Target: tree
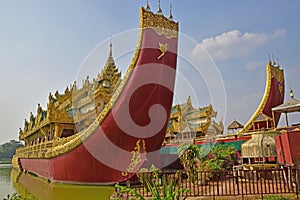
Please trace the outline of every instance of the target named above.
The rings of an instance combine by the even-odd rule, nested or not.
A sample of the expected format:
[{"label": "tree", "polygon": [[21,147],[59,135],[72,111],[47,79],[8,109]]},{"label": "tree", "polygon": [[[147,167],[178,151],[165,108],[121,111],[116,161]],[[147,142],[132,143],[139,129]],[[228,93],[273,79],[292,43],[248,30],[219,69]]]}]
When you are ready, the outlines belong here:
[{"label": "tree", "polygon": [[194,182],[196,177],[197,177],[197,163],[199,163],[201,159],[200,149],[197,145],[189,144],[183,144],[179,146],[177,150],[178,156],[179,154],[180,161],[184,168],[188,173],[189,179],[190,181]]},{"label": "tree", "polygon": [[[239,154],[234,145],[229,146],[225,143],[221,143],[209,148],[199,148],[199,146],[191,144],[184,144],[179,146],[177,151],[181,162],[187,172],[188,172],[190,181],[194,182],[197,178],[198,171],[224,170],[231,170],[234,165],[238,164]],[[206,176],[204,173],[205,177],[212,178],[212,175]]]},{"label": "tree", "polygon": [[0,145],[0,160],[11,160],[13,156],[15,153],[16,149],[24,145],[20,142],[14,140],[10,140],[10,141],[4,144]]}]

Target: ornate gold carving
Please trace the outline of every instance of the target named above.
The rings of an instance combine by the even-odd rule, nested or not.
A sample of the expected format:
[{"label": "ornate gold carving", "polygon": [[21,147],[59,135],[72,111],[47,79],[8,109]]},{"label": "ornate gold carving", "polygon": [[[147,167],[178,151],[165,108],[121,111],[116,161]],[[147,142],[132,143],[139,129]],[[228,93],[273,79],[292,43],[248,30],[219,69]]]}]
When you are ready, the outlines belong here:
[{"label": "ornate gold carving", "polygon": [[169,44],[167,43],[164,44],[159,42],[159,49],[161,52],[161,53],[157,58],[157,60],[160,60],[165,54],[168,50],[169,46]]},{"label": "ornate gold carving", "polygon": [[127,176],[129,172],[130,173],[133,173],[136,167],[143,161],[141,155],[141,144],[140,144],[142,141],[142,153],[146,153],[145,141],[140,139],[139,139],[136,144],[136,146],[132,152],[131,151],[132,156],[130,164],[127,168],[127,172],[122,172],[122,176]]},{"label": "ornate gold carving", "polygon": [[151,28],[159,35],[163,35],[167,38],[169,39],[172,38],[177,38],[178,36],[178,23],[171,20],[162,15],[158,14],[155,14],[150,11],[147,11],[143,8],[141,8],[141,23],[140,27],[143,28]]},{"label": "ornate gold carving", "polygon": [[142,7],[140,12],[141,14],[141,22],[140,28],[157,27],[159,27],[171,30],[178,31],[178,23],[175,22],[169,19],[162,15],[156,14],[150,11],[147,11],[143,8]]},{"label": "ornate gold carving", "polygon": [[158,28],[152,28],[156,33],[157,34],[161,36],[163,35],[164,36],[168,39],[175,38],[179,37],[178,36],[178,32],[177,31],[164,28],[160,28],[160,27]]},{"label": "ornate gold carving", "polygon": [[283,93],[284,87],[283,89],[284,77],[283,70],[278,67],[274,67],[274,68],[271,72],[272,78],[274,78],[278,81],[279,85],[278,83],[278,88],[280,92],[281,95],[285,95]]}]

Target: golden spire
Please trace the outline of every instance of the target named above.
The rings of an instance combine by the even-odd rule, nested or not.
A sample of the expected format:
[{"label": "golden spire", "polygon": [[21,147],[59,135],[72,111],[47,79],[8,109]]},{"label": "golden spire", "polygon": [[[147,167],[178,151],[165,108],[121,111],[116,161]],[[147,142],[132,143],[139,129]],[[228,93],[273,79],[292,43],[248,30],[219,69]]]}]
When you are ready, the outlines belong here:
[{"label": "golden spire", "polygon": [[158,5],[159,3],[158,8],[157,14],[163,14],[160,4],[160,0],[158,0]]},{"label": "golden spire", "polygon": [[105,87],[107,95],[108,94],[111,94],[115,88],[116,84],[119,82],[121,75],[121,73],[119,73],[114,61],[114,59],[112,53],[112,40],[110,41],[109,54],[107,60],[105,64],[104,68],[101,73],[97,75],[96,82],[97,82],[101,84],[104,89]]},{"label": "golden spire", "polygon": [[112,37],[110,40],[109,52],[109,56],[112,56]]},{"label": "golden spire", "polygon": [[173,20],[172,9],[173,6],[171,2],[170,3],[170,12],[169,19]]},{"label": "golden spire", "polygon": [[108,56],[106,64],[108,65],[114,63],[114,61],[112,53],[112,38],[110,42],[109,52],[109,56]]},{"label": "golden spire", "polygon": [[148,0],[147,1],[146,8],[144,8],[148,11],[150,11],[151,10],[149,4]]}]

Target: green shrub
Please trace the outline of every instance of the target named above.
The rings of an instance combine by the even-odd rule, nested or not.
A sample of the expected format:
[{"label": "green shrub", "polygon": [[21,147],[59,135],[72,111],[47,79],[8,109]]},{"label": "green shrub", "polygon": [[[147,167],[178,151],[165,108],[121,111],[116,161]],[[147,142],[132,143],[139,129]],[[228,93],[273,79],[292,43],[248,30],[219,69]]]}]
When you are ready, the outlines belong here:
[{"label": "green shrub", "polygon": [[[159,172],[156,168],[152,166],[151,168],[152,170],[153,176],[151,180],[147,179],[144,179],[144,180],[146,184],[147,188],[150,192],[153,200],[179,200],[182,193],[189,192],[189,191],[190,190],[181,188],[180,184],[177,182],[171,179],[167,182],[166,177],[167,176],[163,175],[162,180],[162,186],[160,183]],[[131,195],[136,198],[131,198],[132,199],[145,200],[145,198],[134,189],[132,188],[128,188],[124,186],[116,185],[115,187],[121,191],[125,193],[127,193],[131,194]],[[122,199],[130,200],[130,197],[126,196],[125,198],[119,198]],[[187,198],[186,196],[181,199],[185,200]]]},{"label": "green shrub", "polygon": [[266,200],[289,200],[291,199],[286,197],[280,196],[267,196],[263,198]]},{"label": "green shrub", "polygon": [[8,196],[2,199],[4,200],[22,200],[22,199],[17,193],[14,193],[10,195],[10,194],[6,195]]}]

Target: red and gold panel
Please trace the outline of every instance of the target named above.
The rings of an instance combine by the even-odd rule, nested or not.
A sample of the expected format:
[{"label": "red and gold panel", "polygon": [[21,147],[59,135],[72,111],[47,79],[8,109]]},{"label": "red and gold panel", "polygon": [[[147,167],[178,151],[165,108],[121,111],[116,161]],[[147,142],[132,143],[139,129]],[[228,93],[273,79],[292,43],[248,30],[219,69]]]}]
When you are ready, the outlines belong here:
[{"label": "red and gold panel", "polygon": [[[270,61],[266,66],[267,73],[266,86],[264,95],[262,100],[259,106],[256,111],[251,118],[240,132],[241,133],[242,133],[261,130],[263,128],[265,129],[278,127],[277,126],[280,118],[280,113],[275,113],[274,116],[274,120],[273,117],[272,112],[272,108],[277,106],[283,103],[284,99],[284,73],[282,69],[281,70],[279,66],[274,66]],[[260,121],[256,121],[257,117],[262,114],[268,116],[271,120]]]}]

